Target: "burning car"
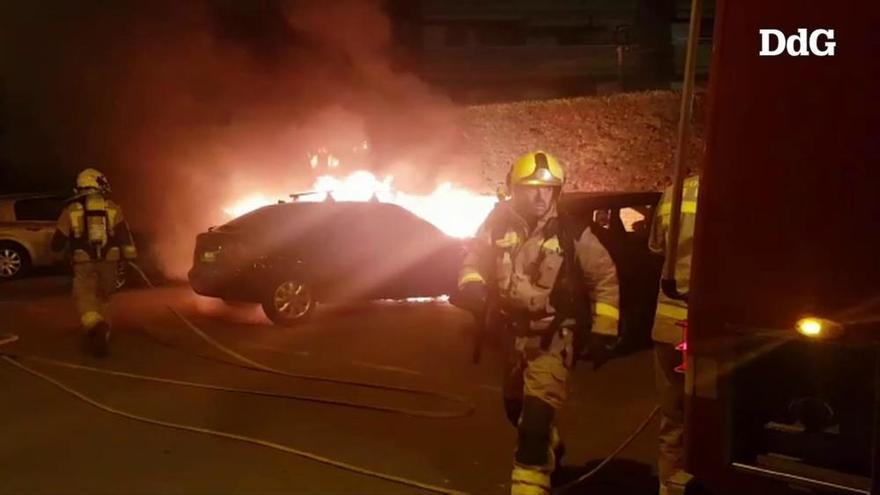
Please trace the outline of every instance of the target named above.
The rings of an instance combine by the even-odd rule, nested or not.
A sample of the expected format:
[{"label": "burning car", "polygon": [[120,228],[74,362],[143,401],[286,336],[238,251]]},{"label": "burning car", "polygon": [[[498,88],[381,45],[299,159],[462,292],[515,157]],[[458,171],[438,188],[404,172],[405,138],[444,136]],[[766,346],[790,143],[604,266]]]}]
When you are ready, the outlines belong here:
[{"label": "burning car", "polygon": [[197,236],[193,265],[188,275],[191,286],[198,294],[233,301],[260,303],[267,316],[278,325],[290,325],[311,316],[317,302],[441,296],[455,290],[458,267],[463,255],[462,240],[446,235],[430,223],[398,205],[378,202],[305,202],[295,201],[262,207]]},{"label": "burning car", "polygon": [[[197,236],[192,269],[188,273],[190,284],[196,293],[229,301],[259,303],[268,317],[278,325],[291,325],[310,317],[319,301],[394,299],[451,295],[456,289],[456,280],[464,252],[464,241],[459,236],[448,234],[413,211],[398,204],[375,201],[335,201],[328,196],[321,202],[297,201],[263,206]],[[563,209],[591,227],[617,264],[621,286],[621,342],[626,347],[638,347],[649,342],[659,282],[661,260],[650,253],[647,246],[648,234],[659,192],[639,193],[567,193],[562,200]],[[483,218],[467,218],[468,222],[478,225]]]}]

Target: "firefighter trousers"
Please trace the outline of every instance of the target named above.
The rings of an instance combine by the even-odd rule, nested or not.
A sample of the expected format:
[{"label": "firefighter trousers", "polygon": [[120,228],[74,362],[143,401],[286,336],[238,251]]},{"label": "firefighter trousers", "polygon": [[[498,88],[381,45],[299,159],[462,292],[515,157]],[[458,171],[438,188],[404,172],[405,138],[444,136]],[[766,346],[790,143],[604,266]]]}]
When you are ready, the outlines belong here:
[{"label": "firefighter trousers", "polygon": [[110,298],[114,291],[117,273],[117,261],[92,261],[73,264],[73,295],[83,329],[89,330],[99,323],[107,321],[107,308]]},{"label": "firefighter trousers", "polygon": [[684,375],[673,370],[682,363],[682,353],[675,349],[675,345],[656,342],[654,347],[655,375],[656,386],[660,402],[661,418],[659,434],[658,475],[660,482],[660,493],[664,493],[665,484],[675,473],[684,469],[684,453],[683,446],[684,424]]},{"label": "firefighter trousers", "polygon": [[550,493],[550,477],[556,465],[555,449],[561,444],[556,425],[557,411],[565,404],[568,375],[573,359],[573,333],[566,328],[553,337],[546,349],[541,344],[541,337],[525,337],[507,338],[506,361],[503,392],[506,411],[509,419],[518,429],[517,447],[514,459],[511,483],[511,495],[545,495]]}]

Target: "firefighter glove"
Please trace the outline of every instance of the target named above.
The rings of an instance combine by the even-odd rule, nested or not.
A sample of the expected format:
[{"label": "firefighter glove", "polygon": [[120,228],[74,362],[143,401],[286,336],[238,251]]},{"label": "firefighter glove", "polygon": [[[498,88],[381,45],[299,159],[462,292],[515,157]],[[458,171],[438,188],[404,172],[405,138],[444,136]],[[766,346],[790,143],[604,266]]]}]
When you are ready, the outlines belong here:
[{"label": "firefighter glove", "polygon": [[474,313],[479,313],[485,310],[488,293],[488,289],[485,284],[478,282],[470,282],[462,286],[457,295],[449,301],[456,306]]},{"label": "firefighter glove", "polygon": [[617,343],[617,337],[590,332],[587,343],[587,359],[593,362],[593,370],[597,370],[614,357]]}]

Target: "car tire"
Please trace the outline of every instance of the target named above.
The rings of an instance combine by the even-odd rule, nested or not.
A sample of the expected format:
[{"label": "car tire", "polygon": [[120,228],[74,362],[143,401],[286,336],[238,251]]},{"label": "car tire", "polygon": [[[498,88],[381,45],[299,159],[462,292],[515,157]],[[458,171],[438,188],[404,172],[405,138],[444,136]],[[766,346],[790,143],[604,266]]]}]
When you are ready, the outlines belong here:
[{"label": "car tire", "polygon": [[22,246],[16,243],[8,242],[2,242],[0,245],[0,281],[13,280],[23,277],[31,269],[31,259],[26,249]]},{"label": "car tire", "polygon": [[275,324],[281,326],[293,326],[303,322],[310,318],[316,306],[316,301],[311,286],[301,279],[293,278],[285,278],[272,285],[261,303],[264,313]]}]

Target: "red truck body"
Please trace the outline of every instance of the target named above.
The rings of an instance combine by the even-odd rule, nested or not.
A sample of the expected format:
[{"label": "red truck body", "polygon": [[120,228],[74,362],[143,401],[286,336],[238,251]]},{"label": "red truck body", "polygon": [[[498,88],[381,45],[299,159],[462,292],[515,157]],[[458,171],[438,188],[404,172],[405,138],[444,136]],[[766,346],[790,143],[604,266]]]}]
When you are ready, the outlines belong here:
[{"label": "red truck body", "polygon": [[[718,0],[710,77],[707,155],[702,167],[691,288],[686,414],[687,469],[710,494],[780,494],[795,487],[818,493],[880,493],[877,481],[875,363],[880,332],[880,64],[880,1]],[[834,29],[834,56],[761,56],[761,30],[769,27],[793,36],[800,29]],[[807,342],[793,330],[796,320],[812,314],[843,323],[846,330],[839,340]]]}]

